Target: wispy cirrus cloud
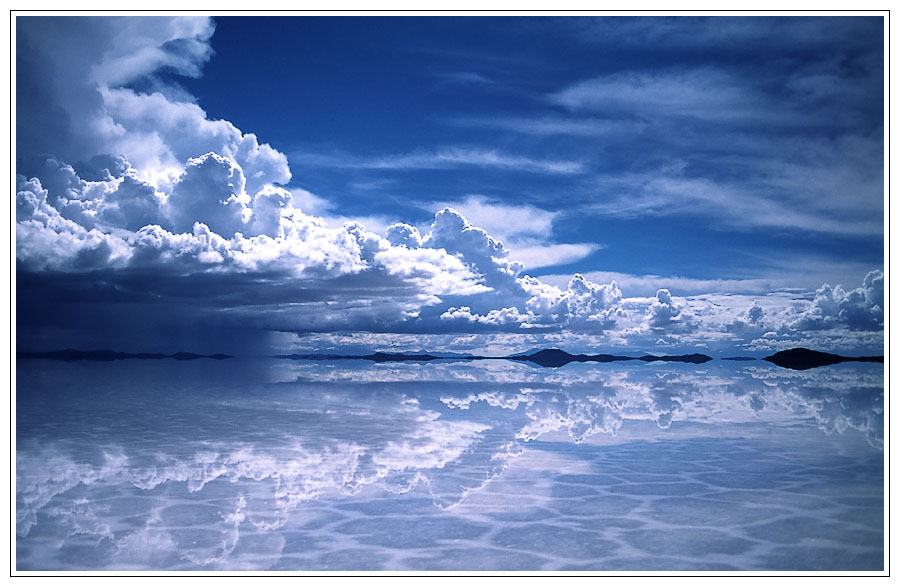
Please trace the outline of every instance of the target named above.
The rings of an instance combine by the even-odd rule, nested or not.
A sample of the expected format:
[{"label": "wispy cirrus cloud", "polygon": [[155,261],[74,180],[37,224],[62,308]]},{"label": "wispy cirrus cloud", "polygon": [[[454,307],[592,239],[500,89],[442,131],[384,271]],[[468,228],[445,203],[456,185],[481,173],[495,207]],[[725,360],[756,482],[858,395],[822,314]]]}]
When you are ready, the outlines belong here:
[{"label": "wispy cirrus cloud", "polygon": [[628,71],[615,73],[581,81],[550,95],[549,101],[575,111],[594,111],[620,115],[656,118],[660,117],[683,116],[723,119],[744,115],[756,101],[747,91],[744,83],[726,72],[709,68],[691,68],[659,72],[655,71]]},{"label": "wispy cirrus cloud", "polygon": [[[860,191],[835,189],[835,183],[827,187],[827,179],[840,173],[839,168],[820,172],[826,176],[821,178],[812,168],[810,181],[822,184],[823,190],[810,189],[810,183],[792,182],[777,189],[766,183],[774,177],[743,182],[707,177],[693,177],[681,169],[660,169],[625,175],[596,176],[592,179],[599,191],[611,196],[588,206],[591,211],[607,216],[629,218],[691,214],[709,217],[725,227],[748,229],[768,227],[828,234],[865,236],[879,234],[883,229],[883,215],[881,210],[870,203],[880,192],[857,197]],[[861,177],[857,189],[863,184]]]},{"label": "wispy cirrus cloud", "polygon": [[466,127],[497,129],[524,134],[543,136],[568,136],[589,138],[618,136],[640,132],[648,127],[648,122],[640,120],[625,120],[588,116],[564,116],[552,114],[547,114],[542,116],[524,117],[503,116],[479,117],[461,117],[451,120],[453,124]]},{"label": "wispy cirrus cloud", "polygon": [[570,82],[532,99],[549,105],[526,117],[503,112],[450,119],[459,128],[500,130],[522,136],[545,152],[580,153],[586,165],[582,183],[567,191],[569,206],[604,217],[627,218],[701,215],[718,227],[752,230],[769,228],[867,238],[883,233],[883,59],[873,38],[882,33],[881,20],[765,18],[757,19],[684,19],[612,19],[556,21],[552,24],[579,31],[579,40],[611,46],[652,38],[677,52],[727,43],[729,50],[781,51],[795,40],[803,55],[762,64],[758,59],[743,59],[738,66],[729,58],[697,60],[692,56],[660,66],[650,63]]},{"label": "wispy cirrus cloud", "polygon": [[395,170],[419,170],[450,169],[467,166],[493,168],[512,171],[564,175],[582,173],[585,165],[580,161],[536,158],[510,154],[491,149],[449,147],[435,150],[420,150],[409,153],[383,156],[366,157],[349,154],[326,154],[306,152],[292,152],[289,159],[294,164],[349,169]]},{"label": "wispy cirrus cloud", "polygon": [[831,61],[785,66],[777,74],[761,70],[752,75],[735,68],[701,66],[621,71],[577,81],[542,97],[551,107],[533,116],[473,116],[450,119],[451,124],[465,128],[498,130],[526,137],[531,145],[555,145],[560,152],[585,154],[585,171],[567,192],[567,207],[600,217],[629,218],[701,215],[717,227],[746,230],[773,229],[862,237],[878,236],[883,231],[883,133],[881,122],[880,62],[875,54],[846,58],[859,66],[851,71]]},{"label": "wispy cirrus cloud", "polygon": [[480,73],[472,71],[450,71],[435,73],[435,77],[443,84],[467,86],[489,86],[495,83],[492,79]]},{"label": "wispy cirrus cloud", "polygon": [[579,18],[563,19],[558,22],[580,41],[588,45],[623,47],[654,47],[678,50],[717,49],[727,48],[732,53],[782,51],[787,47],[793,50],[816,50],[824,46],[831,46],[835,39],[841,39],[846,47],[865,46],[872,35],[880,33],[883,29],[880,17],[843,19],[830,17],[777,16],[765,16],[736,18],[679,16],[666,18],[620,17],[612,19],[587,19]]},{"label": "wispy cirrus cloud", "polygon": [[[581,121],[604,134],[607,152],[635,153],[587,181],[603,195],[590,208],[605,216],[630,217],[699,214],[715,220],[721,226],[746,229],[775,228],[841,235],[872,236],[880,234],[883,226],[883,145],[881,67],[877,54],[844,56],[857,65],[852,71],[829,61],[786,66],[780,63],[778,74],[763,70],[752,72],[705,66],[621,71],[575,82],[547,96],[549,103],[564,107],[570,114],[546,125],[548,131],[566,131],[573,136]],[[541,126],[506,124],[506,129],[531,134]],[[614,130],[631,126],[633,131],[616,134]]]}]

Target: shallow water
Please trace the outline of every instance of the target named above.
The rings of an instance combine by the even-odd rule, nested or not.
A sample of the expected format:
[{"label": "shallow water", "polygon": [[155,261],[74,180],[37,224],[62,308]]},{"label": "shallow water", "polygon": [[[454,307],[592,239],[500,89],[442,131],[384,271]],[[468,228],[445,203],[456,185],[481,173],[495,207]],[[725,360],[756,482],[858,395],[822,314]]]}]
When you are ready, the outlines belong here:
[{"label": "shallow water", "polygon": [[883,367],[870,364],[844,364],[797,373],[763,363],[690,365],[574,364],[552,370],[511,362],[405,364],[234,359],[225,361],[127,360],[107,363],[18,360],[16,378],[16,570],[504,571],[881,570],[884,564]]}]

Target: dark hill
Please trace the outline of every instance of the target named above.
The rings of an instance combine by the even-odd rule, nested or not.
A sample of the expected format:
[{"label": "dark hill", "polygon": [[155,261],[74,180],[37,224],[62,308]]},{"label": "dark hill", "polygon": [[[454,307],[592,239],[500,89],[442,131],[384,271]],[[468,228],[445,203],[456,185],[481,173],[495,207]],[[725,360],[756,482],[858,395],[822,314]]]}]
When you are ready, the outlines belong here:
[{"label": "dark hill", "polygon": [[667,356],[661,356],[647,355],[640,357],[640,360],[645,361],[684,362],[685,363],[701,364],[712,360],[712,358],[706,355],[694,353],[696,354]]},{"label": "dark hill", "polygon": [[661,356],[647,355],[640,357],[633,357],[604,354],[588,355],[582,354],[574,355],[559,349],[546,349],[527,355],[519,355],[502,357],[510,360],[527,361],[545,367],[560,367],[572,362],[600,362],[629,361],[638,360],[646,362],[658,361],[671,362],[684,362],[698,364],[713,360],[709,356],[698,354],[671,356]]},{"label": "dark hill", "polygon": [[803,370],[850,361],[867,362],[878,362],[883,363],[885,357],[879,356],[849,357],[802,348],[795,348],[778,352],[763,359],[778,366],[798,370]]},{"label": "dark hill", "polygon": [[546,367],[558,367],[573,362],[581,362],[586,360],[586,355],[573,355],[560,349],[545,349],[526,355],[519,355],[504,357],[511,360],[531,362]]},{"label": "dark hill", "polygon": [[397,353],[375,352],[376,353],[359,357],[359,358],[376,362],[418,361],[431,361],[439,359],[440,357],[428,354],[415,354]]}]

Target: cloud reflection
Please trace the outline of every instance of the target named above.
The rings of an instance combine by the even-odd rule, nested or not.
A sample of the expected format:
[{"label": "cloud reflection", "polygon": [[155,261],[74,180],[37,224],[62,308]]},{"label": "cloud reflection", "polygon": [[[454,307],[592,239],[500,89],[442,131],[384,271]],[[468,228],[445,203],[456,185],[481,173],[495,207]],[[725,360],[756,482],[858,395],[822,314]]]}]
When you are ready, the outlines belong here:
[{"label": "cloud reflection", "polygon": [[[614,368],[582,366],[551,371],[500,362],[487,368],[470,364],[398,365],[386,368],[349,364],[291,366],[291,374],[301,376],[268,385],[264,392],[248,394],[242,383],[192,400],[201,404],[171,407],[195,413],[193,428],[173,423],[156,443],[141,442],[140,420],[121,428],[104,426],[104,411],[123,409],[114,389],[99,392],[88,416],[59,414],[63,439],[37,436],[18,443],[16,470],[16,523],[21,565],[48,559],[63,568],[116,564],[118,568],[233,568],[242,542],[263,540],[273,549],[300,525],[315,523],[323,504],[396,495],[427,497],[438,511],[449,512],[500,477],[525,452],[543,451],[563,436],[576,445],[592,445],[597,438],[650,441],[726,431],[738,424],[743,435],[764,434],[774,426],[814,426],[824,434],[862,434],[875,449],[883,448],[883,373],[869,364],[793,372],[767,366],[699,368],[679,365]],[[76,544],[98,558],[88,563],[75,557]],[[357,379],[357,384],[306,381],[326,373],[337,382]],[[104,448],[91,453],[74,448],[82,445]],[[158,405],[187,401],[172,395]]]}]

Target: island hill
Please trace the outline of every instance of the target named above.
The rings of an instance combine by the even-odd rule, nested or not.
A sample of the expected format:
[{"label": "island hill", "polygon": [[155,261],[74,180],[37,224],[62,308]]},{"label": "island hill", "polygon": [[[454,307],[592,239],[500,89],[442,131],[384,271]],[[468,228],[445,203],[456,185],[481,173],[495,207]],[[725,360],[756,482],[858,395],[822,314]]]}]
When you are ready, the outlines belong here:
[{"label": "island hill", "polygon": [[798,370],[802,370],[852,361],[863,362],[871,362],[884,363],[884,356],[876,356],[849,357],[802,348],[793,348],[793,349],[781,351],[763,359],[778,366]]},{"label": "island hill", "polygon": [[521,354],[504,356],[448,355],[439,356],[426,353],[392,353],[378,352],[367,355],[338,355],[304,354],[278,355],[278,358],[297,360],[368,360],[376,362],[391,362],[414,361],[424,362],[440,360],[447,361],[505,360],[529,362],[545,367],[560,367],[573,362],[592,362],[605,363],[617,361],[639,361],[650,362],[655,361],[678,362],[700,364],[712,360],[709,356],[701,354],[666,356],[645,355],[640,357],[633,357],[603,354],[590,355],[582,354],[574,355],[559,349],[546,349],[527,354]]}]

